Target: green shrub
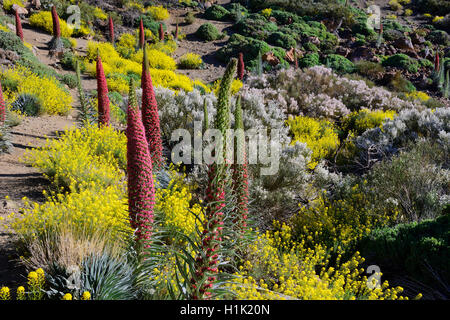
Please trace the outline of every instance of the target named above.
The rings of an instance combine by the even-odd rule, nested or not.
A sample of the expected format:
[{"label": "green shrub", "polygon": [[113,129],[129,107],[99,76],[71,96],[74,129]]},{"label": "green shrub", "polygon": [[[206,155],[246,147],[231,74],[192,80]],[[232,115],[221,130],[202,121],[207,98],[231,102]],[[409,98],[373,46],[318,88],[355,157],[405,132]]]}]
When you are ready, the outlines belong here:
[{"label": "green shrub", "polygon": [[377,80],[382,78],[384,74],[385,70],[383,66],[379,63],[361,60],[355,63],[355,67],[358,73],[363,76],[366,77],[371,80]]},{"label": "green shrub", "polygon": [[186,24],[190,25],[194,23],[196,19],[196,18],[193,12],[191,11],[189,11],[186,15],[184,20]]},{"label": "green shrub", "polygon": [[314,52],[318,52],[319,50],[319,48],[314,44],[310,42],[306,42],[308,43],[303,44],[303,49],[306,51]]},{"label": "green shrub", "polygon": [[76,87],[77,85],[77,80],[75,75],[71,74],[65,74],[61,77],[60,81],[64,83],[70,88],[72,89]]},{"label": "green shrub", "polygon": [[287,34],[285,34],[281,32],[274,32],[269,36],[268,41],[269,44],[287,49],[289,49],[293,47],[296,47],[296,41],[294,38]]},{"label": "green shrub", "polygon": [[242,20],[234,25],[234,30],[238,33],[247,37],[250,37],[261,40],[266,40],[270,34],[278,30],[277,25],[271,22],[267,22],[261,15],[257,19],[247,18]]},{"label": "green shrub", "polygon": [[227,19],[229,17],[230,11],[229,11],[222,6],[218,5],[213,5],[207,9],[204,14],[204,18],[211,20],[215,20],[220,21]]},{"label": "green shrub", "polygon": [[450,240],[449,236],[450,224],[450,213],[434,220],[426,220],[419,223],[415,222],[408,224],[400,224],[392,228],[384,228],[375,230],[360,242],[360,250],[363,256],[369,256],[371,261],[375,261],[381,268],[385,267],[398,272],[415,280],[426,284],[435,288],[441,287],[442,283],[449,283],[450,279],[450,270],[447,265],[450,260]]},{"label": "green shrub", "polygon": [[272,10],[271,16],[275,18],[276,19],[278,24],[280,24],[285,25],[289,23],[289,20],[290,18],[292,23],[296,23],[303,22],[303,19],[299,16],[293,13],[285,11],[279,10]]},{"label": "green shrub", "polygon": [[351,73],[355,71],[355,64],[343,56],[335,54],[331,54],[326,57],[325,61],[325,65],[331,68],[340,74]]},{"label": "green shrub", "polygon": [[446,46],[450,45],[450,37],[448,33],[442,30],[437,30],[430,32],[426,38],[428,40],[435,44]]},{"label": "green shrub", "polygon": [[310,53],[312,54],[307,54],[299,60],[299,66],[302,68],[308,68],[316,65],[320,65],[319,55],[316,53]]},{"label": "green shrub", "polygon": [[244,55],[244,60],[248,65],[251,61],[255,65],[259,53],[262,55],[270,51],[271,49],[269,45],[266,42],[249,37],[245,37],[239,34],[233,34],[228,41],[227,45],[218,50],[216,54],[219,59],[224,62],[228,62],[231,57],[237,57],[241,51]]},{"label": "green shrub", "polygon": [[382,62],[383,66],[387,66],[400,68],[412,73],[417,73],[419,64],[418,61],[404,54],[397,54],[390,56],[387,58]]},{"label": "green shrub", "polygon": [[388,87],[392,90],[399,92],[404,92],[409,93],[417,90],[416,89],[415,86],[399,72],[397,72],[390,81]]},{"label": "green shrub", "polygon": [[222,37],[222,35],[214,25],[210,23],[206,23],[202,25],[201,25],[197,31],[196,32],[196,36],[206,41],[213,41],[218,39]]},{"label": "green shrub", "polygon": [[[151,30],[151,31],[153,35],[158,35],[159,33],[160,25],[162,22],[164,32],[168,31],[167,30],[167,27],[165,23],[160,21],[156,21],[151,18],[152,17],[148,15],[144,15],[143,17],[142,15],[143,24],[144,28]],[[136,18],[136,23],[139,24],[140,20],[140,16],[137,20]]]},{"label": "green shrub", "polygon": [[12,104],[11,109],[15,111],[19,111],[24,114],[28,116],[38,116],[42,114],[43,113],[43,109],[42,102],[37,96],[30,94],[25,94],[20,94]]},{"label": "green shrub", "polygon": [[8,153],[12,150],[13,146],[11,142],[10,143],[11,137],[7,128],[7,126],[0,126],[0,155],[4,153]]}]

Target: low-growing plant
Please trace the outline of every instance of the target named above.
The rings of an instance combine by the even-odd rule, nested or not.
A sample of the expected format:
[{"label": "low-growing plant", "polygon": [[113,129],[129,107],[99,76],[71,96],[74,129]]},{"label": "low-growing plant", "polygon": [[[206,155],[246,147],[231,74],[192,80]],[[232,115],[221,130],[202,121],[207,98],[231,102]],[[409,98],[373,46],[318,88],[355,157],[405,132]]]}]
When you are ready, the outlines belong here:
[{"label": "low-growing plant", "polygon": [[196,54],[192,53],[187,53],[180,57],[178,64],[178,67],[182,69],[196,69],[200,68],[203,63],[203,62],[200,56]]}]

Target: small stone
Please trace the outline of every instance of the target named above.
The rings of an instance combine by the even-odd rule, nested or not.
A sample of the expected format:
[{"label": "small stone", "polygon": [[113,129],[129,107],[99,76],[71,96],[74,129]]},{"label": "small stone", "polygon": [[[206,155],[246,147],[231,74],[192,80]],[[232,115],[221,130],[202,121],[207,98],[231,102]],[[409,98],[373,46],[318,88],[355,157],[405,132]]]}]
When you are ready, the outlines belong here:
[{"label": "small stone", "polygon": [[18,12],[20,14],[26,15],[28,14],[28,10],[16,4],[13,4],[12,7],[13,10]]}]

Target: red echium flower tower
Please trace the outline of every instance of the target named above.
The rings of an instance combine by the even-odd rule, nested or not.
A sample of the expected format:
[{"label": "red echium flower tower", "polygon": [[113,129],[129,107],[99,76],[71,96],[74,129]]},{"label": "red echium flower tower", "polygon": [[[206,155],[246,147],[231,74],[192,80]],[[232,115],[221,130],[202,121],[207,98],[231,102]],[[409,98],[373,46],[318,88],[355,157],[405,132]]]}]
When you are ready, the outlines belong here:
[{"label": "red echium flower tower", "polygon": [[110,121],[110,101],[108,95],[108,89],[106,79],[104,72],[101,58],[99,52],[97,54],[97,62],[96,67],[97,81],[98,103],[98,120],[99,126],[108,126]]},{"label": "red echium flower tower", "polygon": [[179,25],[178,20],[177,18],[175,33],[175,40],[178,40],[179,32]]},{"label": "red echium flower tower", "polygon": [[145,33],[143,23],[142,17],[140,21],[139,36],[139,47],[142,48],[144,47],[145,41]]},{"label": "red echium flower tower", "polygon": [[237,69],[238,67],[237,73],[238,71],[238,79],[242,81],[244,77],[245,69],[243,54],[241,51],[239,54],[238,65]]},{"label": "red echium flower tower", "polygon": [[56,8],[55,6],[52,6],[52,13],[53,31],[53,35],[55,38],[59,38],[61,37],[60,24],[59,17],[57,13]]},{"label": "red echium flower tower", "polygon": [[164,32],[163,25],[164,24],[160,23],[159,30],[159,39],[162,43],[164,40]]},{"label": "red echium flower tower", "polygon": [[440,64],[439,55],[438,51],[436,51],[435,60],[434,70],[435,72],[439,72],[440,68]]},{"label": "red echium flower tower", "polygon": [[15,12],[16,34],[23,42],[24,39],[22,26],[20,17],[17,9]]},{"label": "red echium flower tower", "polygon": [[[206,204],[205,217],[203,223],[203,231],[201,235],[201,245],[195,261],[195,274],[190,281],[192,291],[191,295],[193,299],[209,299],[212,294],[211,289],[216,280],[216,276],[218,272],[219,256],[219,251],[221,247],[225,201],[225,195],[227,187],[228,174],[228,170],[227,158],[223,163],[219,163],[215,162],[209,166],[208,179],[208,185],[206,191]],[[221,82],[218,95],[217,112],[215,120],[215,129],[219,130],[222,134],[222,151],[225,156],[226,152],[226,132],[229,128],[229,109],[231,90],[231,84],[236,73],[237,59],[232,59],[228,65]]]},{"label": "red echium flower tower", "polygon": [[0,126],[4,124],[6,116],[6,105],[3,96],[2,87],[0,82]]},{"label": "red echium flower tower", "polygon": [[246,149],[244,129],[241,104],[241,98],[239,95],[236,102],[235,119],[235,128],[237,136],[237,142],[235,148],[235,160],[233,164],[233,191],[236,197],[236,206],[234,210],[234,221],[237,230],[241,233],[245,232],[247,226],[249,193],[248,186],[248,173]]},{"label": "red echium flower tower", "polygon": [[114,24],[111,16],[109,16],[109,20],[108,24],[109,30],[109,38],[110,42],[114,45],[115,41]]},{"label": "red echium flower tower", "polygon": [[157,104],[151,77],[146,47],[144,43],[143,52],[144,50],[142,73],[141,83],[142,87],[142,118],[145,129],[146,137],[149,144],[149,149],[152,160],[153,167],[156,169],[160,168],[162,164],[162,141],[160,129],[160,123]]},{"label": "red echium flower tower", "polygon": [[132,228],[136,230],[136,236],[138,243],[142,246],[144,250],[150,246],[153,222],[153,210],[155,202],[155,192],[153,178],[153,170],[151,158],[139,108],[136,101],[133,79],[130,79],[130,85],[129,104],[127,112],[127,160],[128,188],[129,214]]}]

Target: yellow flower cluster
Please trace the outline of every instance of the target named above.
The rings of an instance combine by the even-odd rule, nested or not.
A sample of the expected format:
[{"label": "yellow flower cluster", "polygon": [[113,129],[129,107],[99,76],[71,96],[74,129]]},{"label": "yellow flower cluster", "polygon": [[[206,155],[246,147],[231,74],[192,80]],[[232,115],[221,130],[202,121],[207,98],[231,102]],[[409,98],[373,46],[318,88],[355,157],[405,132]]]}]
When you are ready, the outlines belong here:
[{"label": "yellow flower cluster", "polygon": [[23,0],[3,0],[3,8],[7,11],[11,10],[12,6],[15,4],[16,4],[22,7],[25,7],[25,4]]},{"label": "yellow flower cluster", "polygon": [[179,175],[175,172],[171,171],[172,179],[167,189],[159,189],[156,194],[156,204],[155,208],[163,214],[164,222],[167,226],[188,235],[192,235],[196,230],[196,224],[201,231],[201,223],[198,222],[203,220],[202,207],[198,204],[191,205],[192,195],[188,185],[184,184],[184,176]]},{"label": "yellow flower cluster", "polygon": [[11,104],[21,94],[32,94],[39,98],[42,102],[43,112],[52,115],[58,114],[61,115],[67,115],[71,109],[73,100],[70,94],[60,86],[54,78],[46,77],[41,77],[35,74],[28,69],[22,66],[15,66],[14,68],[8,69],[1,73],[0,72],[1,77],[15,81],[18,85],[17,86],[18,90],[14,92],[6,92],[6,94],[9,98]]},{"label": "yellow flower cluster", "polygon": [[179,62],[178,64],[180,68],[189,69],[197,69],[201,66],[203,62],[200,56],[200,55],[193,53],[187,53],[180,57]]},{"label": "yellow flower cluster", "polygon": [[272,14],[272,9],[270,8],[265,8],[267,9],[263,9],[261,12],[261,16],[262,15],[268,19],[269,19]]},{"label": "yellow flower cluster", "polygon": [[73,296],[72,298],[72,294],[68,293],[66,293],[62,298],[62,300],[72,300]]},{"label": "yellow flower cluster", "polygon": [[330,260],[329,249],[318,244],[313,249],[305,247],[304,242],[295,242],[292,237],[292,230],[288,225],[278,225],[278,230],[272,233],[268,232],[258,237],[254,244],[250,245],[248,258],[236,274],[236,279],[227,285],[236,293],[238,299],[306,299],[310,300],[325,299],[329,300],[340,299],[403,299],[399,294],[403,289],[399,287],[390,289],[387,282],[380,284],[380,288],[369,289],[366,276],[362,276],[364,270],[358,267],[364,260],[357,251],[349,261],[341,262],[342,257],[341,253],[337,251],[337,260],[335,268],[327,266]]},{"label": "yellow flower cluster", "polygon": [[367,234],[375,227],[379,227],[387,224],[395,219],[399,212],[396,207],[379,209],[371,207],[370,200],[359,185],[355,185],[351,190],[345,200],[328,200],[324,194],[320,197],[312,202],[308,207],[301,207],[297,215],[292,218],[292,222],[297,236],[303,239],[310,244],[323,244],[329,246],[338,243],[344,247],[350,246]]},{"label": "yellow flower cluster", "polygon": [[145,9],[145,12],[149,14],[152,18],[153,19],[157,21],[160,21],[168,19],[170,16],[168,10],[161,6],[150,6]]},{"label": "yellow flower cluster", "polygon": [[381,127],[384,121],[388,119],[392,120],[395,116],[396,112],[391,110],[385,111],[381,110],[371,111],[367,109],[361,109],[363,110],[353,112],[345,117],[342,121],[342,128],[351,131],[355,132],[356,135],[360,135],[365,131],[377,127]]},{"label": "yellow flower cluster", "polygon": [[412,100],[419,100],[423,102],[425,102],[429,100],[430,99],[429,95],[422,91],[413,91],[409,93],[406,93],[406,97]]},{"label": "yellow flower cluster", "polygon": [[444,19],[444,17],[442,16],[435,16],[432,21],[434,23],[436,23]]},{"label": "yellow flower cluster", "polygon": [[23,208],[23,214],[12,214],[11,227],[20,237],[26,241],[30,241],[35,238],[44,234],[49,230],[58,230],[64,226],[69,226],[78,235],[82,235],[87,237],[97,234],[103,234],[110,244],[123,240],[132,235],[132,230],[129,225],[128,220],[128,208],[123,187],[117,186],[100,187],[92,183],[84,186],[84,190],[49,196],[46,202],[42,204],[34,203],[30,204],[25,201],[25,208]]},{"label": "yellow flower cluster", "polygon": [[[238,79],[234,79],[231,86],[231,94],[233,95],[237,94],[242,87],[243,87],[243,82]],[[216,80],[213,85],[212,90],[217,97],[219,91],[221,80]]]},{"label": "yellow flower cluster", "polygon": [[108,15],[100,8],[99,7],[95,7],[94,12],[94,16],[99,19],[103,20],[107,20],[108,19]]},{"label": "yellow flower cluster", "polygon": [[126,136],[122,133],[116,131],[109,127],[100,129],[95,125],[91,125],[78,130],[71,130],[65,131],[59,139],[47,140],[46,144],[40,148],[29,150],[25,153],[24,158],[25,162],[37,168],[45,174],[48,179],[50,179],[55,187],[63,187],[78,190],[82,189],[86,185],[93,184],[100,187],[106,187],[115,184],[123,179],[124,174],[121,169],[126,169]]},{"label": "yellow flower cluster", "polygon": [[[33,14],[29,19],[30,25],[37,28],[41,29],[51,34],[53,33],[53,27],[52,16],[50,11],[42,11]],[[64,20],[60,18],[60,28],[62,37],[69,37],[73,35],[73,28],[69,27]]]},{"label": "yellow flower cluster", "polygon": [[[18,286],[16,293],[16,300],[41,300],[44,298],[45,276],[44,269],[40,268],[35,271],[30,271],[27,278],[28,288],[28,293],[25,292],[25,288],[22,286]],[[1,287],[0,292],[0,300],[11,300],[10,290],[8,287]]]},{"label": "yellow flower cluster", "polygon": [[312,152],[312,161],[308,164],[309,168],[314,169],[320,160],[333,154],[339,145],[339,140],[337,132],[332,123],[326,120],[317,120],[313,118],[300,116],[287,120],[287,122],[294,137],[292,143],[301,142],[306,143],[308,147]]},{"label": "yellow flower cluster", "polygon": [[[110,43],[89,42],[87,55],[85,63],[87,72],[95,77],[96,71],[96,66],[95,62],[97,55],[97,48],[101,56],[105,74],[108,76],[114,73],[126,75],[134,74],[140,76],[142,73],[142,64],[136,61],[142,61],[142,51],[137,53],[132,56],[134,60],[123,58]],[[193,86],[192,81],[186,76],[181,74],[177,74],[173,71],[176,67],[175,61],[170,57],[159,51],[150,48],[148,52],[150,65],[150,71],[154,86],[162,86],[176,90],[182,89],[186,91],[193,91]],[[128,86],[128,81],[124,78],[116,77],[112,88],[119,88],[120,92],[125,92],[125,86]]]}]

